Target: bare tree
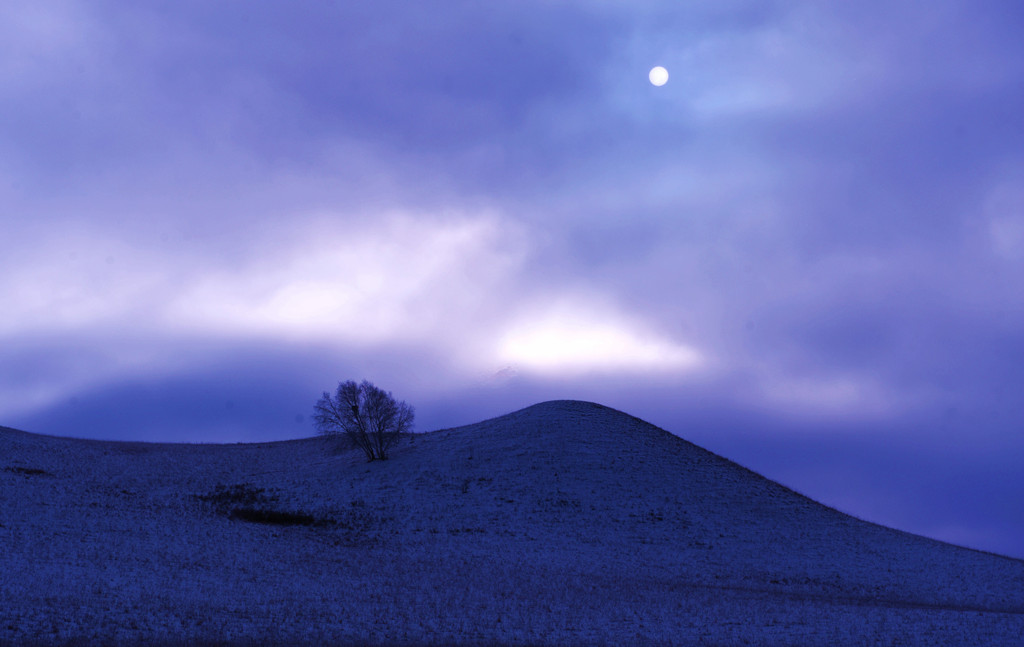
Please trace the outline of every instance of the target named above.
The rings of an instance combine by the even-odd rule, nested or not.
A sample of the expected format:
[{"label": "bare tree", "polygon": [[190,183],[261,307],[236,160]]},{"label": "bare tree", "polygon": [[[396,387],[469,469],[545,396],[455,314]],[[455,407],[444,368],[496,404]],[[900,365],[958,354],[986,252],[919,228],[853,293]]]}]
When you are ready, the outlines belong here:
[{"label": "bare tree", "polygon": [[398,442],[402,434],[412,431],[414,408],[403,401],[398,403],[391,394],[365,380],[359,384],[350,380],[339,384],[334,396],[325,391],[315,407],[314,414],[315,424],[320,433],[327,435],[344,433],[353,445],[360,448],[370,461],[388,459],[388,450]]}]

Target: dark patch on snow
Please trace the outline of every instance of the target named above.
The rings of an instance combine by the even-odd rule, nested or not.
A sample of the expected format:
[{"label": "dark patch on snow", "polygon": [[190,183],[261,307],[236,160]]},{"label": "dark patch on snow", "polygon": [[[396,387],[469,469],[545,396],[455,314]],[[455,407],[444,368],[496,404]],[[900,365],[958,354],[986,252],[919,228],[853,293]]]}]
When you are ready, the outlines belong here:
[{"label": "dark patch on snow", "polygon": [[4,468],[4,471],[29,476],[55,476],[51,473],[42,469],[17,466],[9,466]]},{"label": "dark patch on snow", "polygon": [[319,519],[311,515],[300,512],[291,512],[254,508],[238,507],[231,510],[228,515],[230,519],[273,525],[288,526],[319,526],[334,525],[333,520],[325,519]]},{"label": "dark patch on snow", "polygon": [[215,512],[233,520],[280,526],[300,526],[336,529],[357,535],[362,535],[383,521],[365,509],[365,502],[361,500],[352,501],[349,508],[336,511],[328,516],[315,514],[304,510],[286,510],[277,506],[280,496],[276,490],[258,487],[250,483],[227,485],[220,484],[211,493],[192,496],[198,500],[210,504]]}]

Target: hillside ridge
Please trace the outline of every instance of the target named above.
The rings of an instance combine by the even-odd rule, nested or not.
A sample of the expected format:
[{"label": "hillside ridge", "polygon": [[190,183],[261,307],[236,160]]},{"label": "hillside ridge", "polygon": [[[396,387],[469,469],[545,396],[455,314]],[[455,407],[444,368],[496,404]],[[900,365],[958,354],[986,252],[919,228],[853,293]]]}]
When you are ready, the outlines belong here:
[{"label": "hillside ridge", "polygon": [[[821,502],[758,472],[633,415],[596,402],[570,399],[557,399],[541,402],[474,423],[412,434],[412,440],[400,443],[397,456],[415,455],[415,445],[444,436],[463,436],[450,442],[475,447],[475,452],[487,451],[486,442],[490,440],[496,450],[509,450],[509,442],[552,455],[562,450],[569,458],[577,458],[581,447],[598,450],[586,467],[595,468],[600,462],[627,471],[637,469],[637,456],[643,452],[674,454],[676,458],[685,456],[706,466],[710,463],[746,476],[749,484],[757,483],[801,500],[807,504],[858,522],[916,539],[1022,563],[1022,559],[949,543],[867,521]],[[321,448],[332,440],[319,436],[273,441],[227,443],[183,443],[159,441],[113,440],[49,435],[0,425],[0,431],[12,434],[23,443],[30,443],[32,438],[59,444],[63,441],[90,445],[96,448],[108,447],[127,454],[144,454],[159,450],[189,447],[253,449],[310,446]],[[513,429],[518,436],[508,435]]]},{"label": "hillside ridge", "polygon": [[389,460],[368,463],[362,453],[323,437],[265,443],[201,444],[81,440],[20,432],[0,433],[0,644],[136,643],[141,642],[336,644],[437,644],[844,644],[1015,645],[1024,631],[1024,561],[965,549],[854,519],[636,417],[596,403],[558,399],[469,425],[419,434],[397,446]]}]

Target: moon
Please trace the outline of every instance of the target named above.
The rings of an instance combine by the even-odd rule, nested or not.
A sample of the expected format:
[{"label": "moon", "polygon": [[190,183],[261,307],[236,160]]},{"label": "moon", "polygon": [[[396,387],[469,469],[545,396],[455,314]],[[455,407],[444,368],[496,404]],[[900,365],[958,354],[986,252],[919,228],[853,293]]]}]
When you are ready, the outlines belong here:
[{"label": "moon", "polygon": [[669,76],[668,71],[663,66],[656,66],[649,71],[649,81],[655,86],[662,86],[667,83]]}]

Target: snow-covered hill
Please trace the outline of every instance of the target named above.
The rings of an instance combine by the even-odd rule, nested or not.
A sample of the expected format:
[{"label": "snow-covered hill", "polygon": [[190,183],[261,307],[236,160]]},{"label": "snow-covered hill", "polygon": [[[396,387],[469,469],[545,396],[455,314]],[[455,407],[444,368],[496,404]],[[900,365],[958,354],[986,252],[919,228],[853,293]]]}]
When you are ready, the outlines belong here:
[{"label": "snow-covered hill", "polygon": [[128,443],[57,438],[0,428],[0,644],[217,643],[345,644],[1024,645],[1024,562],[952,546],[863,522],[836,512],[645,422],[596,404],[558,400],[466,427],[427,433],[403,443],[386,462],[366,463],[361,452],[342,450],[324,438],[261,444],[209,445]]}]

